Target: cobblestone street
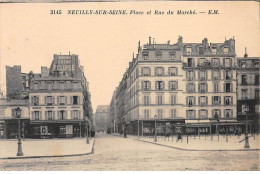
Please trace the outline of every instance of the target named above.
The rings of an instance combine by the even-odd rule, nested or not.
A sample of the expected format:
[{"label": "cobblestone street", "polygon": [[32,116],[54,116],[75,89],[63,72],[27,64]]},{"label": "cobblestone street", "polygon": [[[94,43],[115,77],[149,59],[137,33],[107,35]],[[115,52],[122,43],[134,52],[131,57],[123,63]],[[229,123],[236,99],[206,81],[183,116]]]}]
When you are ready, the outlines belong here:
[{"label": "cobblestone street", "polygon": [[50,158],[19,159],[5,160],[0,160],[0,169],[3,170],[86,170],[95,171],[118,170],[128,170],[132,171],[141,170],[149,170],[147,171],[156,170],[259,170],[259,151],[208,152],[198,152],[182,151],[156,145],[142,142],[129,138],[125,139],[121,137],[103,134],[98,134],[96,137],[95,150],[94,154],[85,156]]}]

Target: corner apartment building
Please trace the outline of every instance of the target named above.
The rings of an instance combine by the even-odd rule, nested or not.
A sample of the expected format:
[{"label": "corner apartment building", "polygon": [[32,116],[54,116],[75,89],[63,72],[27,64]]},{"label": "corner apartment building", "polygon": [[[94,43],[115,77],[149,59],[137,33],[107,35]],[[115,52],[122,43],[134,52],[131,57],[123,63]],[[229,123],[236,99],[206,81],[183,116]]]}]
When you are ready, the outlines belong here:
[{"label": "corner apartment building", "polygon": [[30,114],[31,133],[32,137],[40,138],[63,137],[80,137],[84,135],[86,126],[90,127],[91,123],[91,115],[92,117],[91,109],[90,94],[88,90],[88,84],[84,75],[83,67],[79,65],[78,56],[73,54],[71,55],[59,55],[55,54],[52,64],[49,70],[47,69],[42,69],[42,76],[37,78],[32,78],[31,83],[29,97],[30,102],[29,104],[31,116]]},{"label": "corner apartment building", "polygon": [[238,84],[237,89],[237,95],[238,100],[237,103],[237,109],[238,113],[237,118],[240,121],[244,122],[248,119],[249,125],[248,130],[253,132],[259,131],[259,113],[260,109],[259,104],[259,97],[260,99],[259,90],[260,90],[259,85],[259,61],[260,61],[259,57],[248,57],[246,51],[244,57],[241,57],[237,58],[237,74],[238,72],[237,81]]},{"label": "corner apartment building", "polygon": [[236,120],[236,94],[235,39],[226,40],[222,43],[213,43],[209,44],[206,38],[200,43],[183,43],[183,39],[180,35],[176,44],[170,44],[170,41],[164,44],[157,44],[149,38],[149,42],[142,47],[139,41],[138,53],[129,64],[127,72],[127,78],[123,81],[127,83],[126,95],[127,105],[127,116],[126,116],[128,132],[134,134],[150,134],[154,132],[154,120],[157,119],[157,133],[162,134],[168,132],[176,132],[180,131],[191,134],[222,132],[228,131],[230,132],[234,131],[239,123]]}]

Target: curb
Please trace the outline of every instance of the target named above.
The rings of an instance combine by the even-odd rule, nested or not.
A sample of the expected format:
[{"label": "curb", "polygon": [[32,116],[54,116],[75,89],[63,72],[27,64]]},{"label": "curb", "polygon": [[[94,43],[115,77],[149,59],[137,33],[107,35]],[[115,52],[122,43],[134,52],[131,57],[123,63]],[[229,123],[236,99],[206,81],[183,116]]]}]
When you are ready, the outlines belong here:
[{"label": "curb", "polygon": [[43,156],[32,156],[16,157],[10,157],[0,158],[0,160],[15,159],[21,159],[36,158],[48,158],[63,157],[67,157],[78,156],[82,156],[87,155],[94,154],[94,151],[95,139],[93,139],[92,148],[91,147],[91,152],[78,154],[61,155],[57,155]]},{"label": "curb", "polygon": [[210,150],[198,149],[188,149],[176,147],[162,144],[157,143],[153,142],[151,142],[147,141],[134,138],[134,140],[139,141],[145,142],[148,143],[157,145],[166,147],[175,149],[179,150],[188,151],[260,151],[260,149],[229,149],[231,150],[227,149],[214,149]]}]

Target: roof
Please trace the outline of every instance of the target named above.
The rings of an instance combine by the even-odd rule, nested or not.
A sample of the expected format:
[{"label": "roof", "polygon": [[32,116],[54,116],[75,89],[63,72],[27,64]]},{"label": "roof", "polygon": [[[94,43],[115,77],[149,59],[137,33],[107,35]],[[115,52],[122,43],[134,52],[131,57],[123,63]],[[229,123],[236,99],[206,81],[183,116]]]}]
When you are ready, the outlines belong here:
[{"label": "roof", "polygon": [[8,101],[9,100],[4,99],[0,99],[0,106],[28,106],[29,104],[29,100],[28,99],[26,100],[18,100],[16,99]]}]

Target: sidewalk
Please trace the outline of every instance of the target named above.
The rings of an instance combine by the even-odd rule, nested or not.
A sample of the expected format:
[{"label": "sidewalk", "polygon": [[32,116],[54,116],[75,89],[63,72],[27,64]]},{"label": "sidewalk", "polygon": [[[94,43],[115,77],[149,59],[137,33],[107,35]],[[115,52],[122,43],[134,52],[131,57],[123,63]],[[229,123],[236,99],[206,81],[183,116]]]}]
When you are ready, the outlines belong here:
[{"label": "sidewalk", "polygon": [[[127,137],[136,140],[154,144],[168,147],[173,148],[180,150],[197,151],[243,151],[256,150],[260,150],[259,143],[259,138],[260,140],[259,134],[256,134],[254,139],[254,134],[253,136],[249,138],[249,142],[250,148],[244,148],[245,142],[244,140],[240,143],[238,143],[246,137],[242,134],[240,137],[233,135],[228,135],[228,142],[226,142],[226,136],[222,135],[219,136],[219,142],[218,140],[218,136],[216,135],[212,136],[212,141],[210,135],[204,136],[206,135],[196,136],[188,136],[188,144],[187,141],[187,137],[186,135],[182,136],[182,142],[181,140],[177,141],[177,137],[176,135],[172,137],[172,136],[166,138],[163,136],[157,136],[157,142],[154,142],[154,137],[142,136],[138,139],[138,136],[131,135],[127,135]],[[123,137],[123,135],[116,134],[112,134],[114,135]]]},{"label": "sidewalk", "polygon": [[32,158],[53,157],[72,156],[92,154],[92,152],[95,140],[92,138],[89,140],[90,144],[86,144],[86,138],[76,138],[72,139],[27,139],[24,141],[22,141],[22,149],[24,156],[16,156],[18,147],[17,142],[17,140],[1,140],[0,143],[0,159],[6,159],[27,158]]}]

